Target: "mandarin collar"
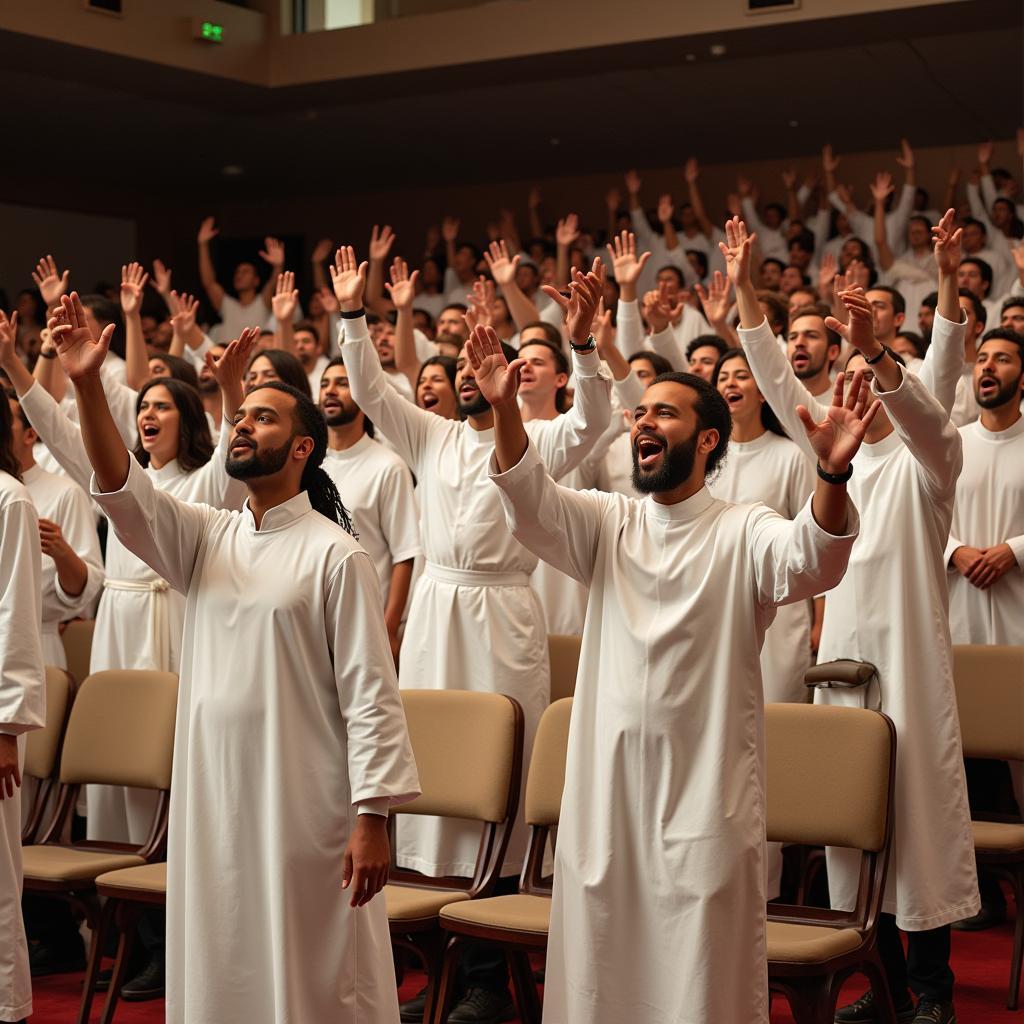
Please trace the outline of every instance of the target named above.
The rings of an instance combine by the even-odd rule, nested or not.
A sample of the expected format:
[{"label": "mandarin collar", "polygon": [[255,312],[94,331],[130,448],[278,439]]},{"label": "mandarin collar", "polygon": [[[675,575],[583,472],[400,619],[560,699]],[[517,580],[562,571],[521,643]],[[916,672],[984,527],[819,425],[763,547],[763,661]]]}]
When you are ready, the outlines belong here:
[{"label": "mandarin collar", "polygon": [[669,521],[685,521],[696,519],[709,509],[715,500],[705,485],[693,495],[683,501],[668,505],[655,502],[653,495],[648,495],[645,501],[645,513],[652,518]]},{"label": "mandarin collar", "polygon": [[286,501],[270,509],[264,514],[262,522],[258,531],[247,497],[243,506],[243,516],[251,532],[262,534],[286,528],[290,526],[312,510],[307,491],[302,491]]}]

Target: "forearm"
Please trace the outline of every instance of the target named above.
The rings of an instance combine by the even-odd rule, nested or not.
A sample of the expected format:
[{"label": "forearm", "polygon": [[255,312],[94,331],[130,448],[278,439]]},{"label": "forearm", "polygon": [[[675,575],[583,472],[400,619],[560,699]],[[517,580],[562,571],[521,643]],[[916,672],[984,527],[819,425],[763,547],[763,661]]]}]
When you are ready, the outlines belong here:
[{"label": "forearm", "polygon": [[559,244],[556,251],[556,260],[555,287],[564,289],[568,287],[569,281],[569,250],[567,246]]},{"label": "forearm", "polygon": [[742,329],[749,330],[755,329],[765,320],[765,316],[759,304],[754,286],[749,276],[746,276],[744,280],[737,282],[735,290],[737,310],[739,315],[739,325]]},{"label": "forearm", "polygon": [[522,330],[524,326],[539,319],[539,313],[536,305],[522,290],[514,280],[501,285],[501,295],[505,300],[514,324],[518,330]]},{"label": "forearm", "polygon": [[494,407],[495,455],[499,472],[504,473],[519,463],[526,451],[529,441],[523,422],[518,403],[514,401],[507,404]]},{"label": "forearm", "polygon": [[699,188],[695,182],[689,183],[689,197],[691,206],[695,217],[702,231],[707,238],[712,239],[713,226],[703,204],[702,197]]},{"label": "forearm", "polygon": [[294,324],[290,318],[285,318],[285,320],[276,320],[277,328],[275,335],[275,347],[294,355]]},{"label": "forearm", "polygon": [[217,279],[208,243],[200,242],[198,246],[198,260],[200,280],[212,303],[219,308],[219,301],[222,294],[222,290]]},{"label": "forearm", "polygon": [[125,314],[126,342],[125,360],[126,364],[126,384],[138,392],[150,377],[147,351],[142,331],[141,314],[137,311],[130,314]]},{"label": "forearm", "polygon": [[936,312],[949,321],[955,324],[959,324],[963,318],[962,312],[959,302],[959,292],[958,279],[956,271],[949,273],[939,270]]},{"label": "forearm", "polygon": [[383,315],[382,311],[386,312],[389,304],[386,299],[384,285],[384,268],[383,261],[379,259],[370,259],[369,264],[364,300],[366,306],[379,315]]},{"label": "forearm", "polygon": [[396,368],[407,376],[415,389],[420,364],[416,350],[413,314],[411,305],[397,308],[397,316],[395,328],[395,343],[394,352]]},{"label": "forearm", "polygon": [[626,298],[626,288],[620,288],[620,296],[617,307],[616,324],[615,346],[622,356],[627,359],[633,354],[641,350],[643,346],[643,326],[635,296],[635,284],[631,286],[633,298]]},{"label": "forearm", "polygon": [[615,381],[625,380],[631,374],[631,366],[616,344],[610,344],[601,349],[600,355],[609,368]]},{"label": "forearm", "polygon": [[888,270],[893,262],[893,255],[889,247],[886,227],[884,202],[875,198],[874,205],[873,230],[873,237],[879,257],[879,262],[883,270]]},{"label": "forearm", "polygon": [[127,479],[130,461],[130,455],[125,447],[109,409],[101,379],[97,373],[79,379],[75,383],[76,398],[79,411],[79,423],[85,448],[94,472],[99,491],[104,492],[120,491]]},{"label": "forearm", "polygon": [[388,597],[384,612],[385,624],[390,635],[397,633],[407,602],[412,578],[414,559],[409,559],[394,564],[392,568]]},{"label": "forearm", "polygon": [[57,356],[48,357],[42,354],[37,361],[34,370],[34,378],[58,403],[64,398],[67,388],[67,378]]},{"label": "forearm", "polygon": [[57,570],[57,579],[62,590],[70,597],[76,597],[82,593],[88,580],[88,565],[70,547],[66,547],[61,553],[52,556]]},{"label": "forearm", "polygon": [[676,249],[679,245],[678,235],[671,220],[662,222],[664,243],[666,250],[671,251]]},{"label": "forearm", "polygon": [[845,535],[848,519],[848,500],[846,484],[830,484],[819,477],[812,497],[812,513],[817,524],[826,532],[835,536]]},{"label": "forearm", "polygon": [[[11,357],[0,362],[0,369],[7,375],[19,398],[37,382],[37,378],[32,375],[16,353],[12,352]],[[57,359],[45,359],[40,357],[37,362],[37,366],[41,363],[57,363]]]}]

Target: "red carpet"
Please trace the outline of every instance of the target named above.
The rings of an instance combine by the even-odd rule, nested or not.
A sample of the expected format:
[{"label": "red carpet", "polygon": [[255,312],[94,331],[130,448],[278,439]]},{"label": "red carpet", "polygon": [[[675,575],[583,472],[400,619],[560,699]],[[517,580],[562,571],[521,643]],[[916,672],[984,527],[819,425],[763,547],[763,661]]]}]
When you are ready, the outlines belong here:
[{"label": "red carpet", "polygon": [[[1012,934],[1012,921],[1000,928],[973,934],[953,932],[953,964],[957,977],[956,1001],[959,1024],[1024,1024],[1024,1009],[1012,1013],[1005,1008]],[[69,1024],[76,1019],[80,997],[82,974],[42,979],[35,986],[35,1013],[31,1018],[32,1024]],[[116,1024],[162,1024],[164,1017],[163,1000],[143,1004],[119,1003],[115,1019]],[[771,1024],[791,1024],[792,1018],[782,1000],[776,1000]],[[410,973],[403,984],[401,996],[407,998],[416,993],[423,982],[420,976]],[[852,997],[860,994],[864,982],[856,976],[845,991]],[[102,996],[93,1007],[93,1020],[98,1021],[102,1008]]]}]

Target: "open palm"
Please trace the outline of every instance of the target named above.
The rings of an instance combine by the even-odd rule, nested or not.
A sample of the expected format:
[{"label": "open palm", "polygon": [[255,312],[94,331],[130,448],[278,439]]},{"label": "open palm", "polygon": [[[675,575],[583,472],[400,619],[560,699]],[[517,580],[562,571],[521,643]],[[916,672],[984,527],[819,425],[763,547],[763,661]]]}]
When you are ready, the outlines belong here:
[{"label": "open palm", "polygon": [[827,472],[841,474],[845,471],[863,442],[867,431],[882,404],[877,399],[869,403],[870,391],[862,371],[857,371],[844,399],[844,373],[839,374],[834,387],[832,401],[825,418],[819,422],[814,422],[805,406],[798,406],[797,411],[821,466]]},{"label": "open palm", "polygon": [[520,371],[526,360],[516,359],[509,365],[496,332],[491,327],[478,325],[474,329],[467,343],[467,353],[477,384],[483,397],[493,406],[514,402],[518,391]]},{"label": "open palm", "polygon": [[354,248],[350,246],[340,246],[335,255],[335,265],[330,268],[334,292],[343,311],[353,311],[361,307],[365,288],[367,269],[367,263],[358,264]]},{"label": "open palm", "polygon": [[49,319],[48,324],[62,365],[69,378],[73,381],[98,373],[107,353],[114,328],[113,324],[106,325],[98,339],[94,337],[86,322],[85,312],[77,292],[72,292],[70,296],[62,296],[60,309]]}]

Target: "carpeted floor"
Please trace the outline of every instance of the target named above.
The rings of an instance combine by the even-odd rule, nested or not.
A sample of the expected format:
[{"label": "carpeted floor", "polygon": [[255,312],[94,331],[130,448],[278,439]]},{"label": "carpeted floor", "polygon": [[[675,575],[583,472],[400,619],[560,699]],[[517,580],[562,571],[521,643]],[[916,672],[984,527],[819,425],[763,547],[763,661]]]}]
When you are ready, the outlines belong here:
[{"label": "carpeted floor", "polygon": [[[1024,1009],[1012,1013],[1005,1008],[1012,934],[1012,921],[1000,928],[972,934],[954,932],[953,961],[958,983],[956,1000],[959,1024],[1024,1024]],[[32,1024],[70,1024],[76,1019],[80,997],[82,974],[40,979],[35,986],[35,1012],[31,1018]],[[163,1000],[140,1004],[120,1003],[115,1018],[116,1024],[162,1024],[164,1017]],[[777,999],[771,1024],[791,1024],[792,1019],[783,1001]],[[404,999],[415,993],[423,982],[419,976],[409,973],[400,993]],[[853,997],[859,994],[864,984],[859,977],[854,977],[844,994]],[[93,1020],[99,1020],[103,1002],[94,1003]]]}]

